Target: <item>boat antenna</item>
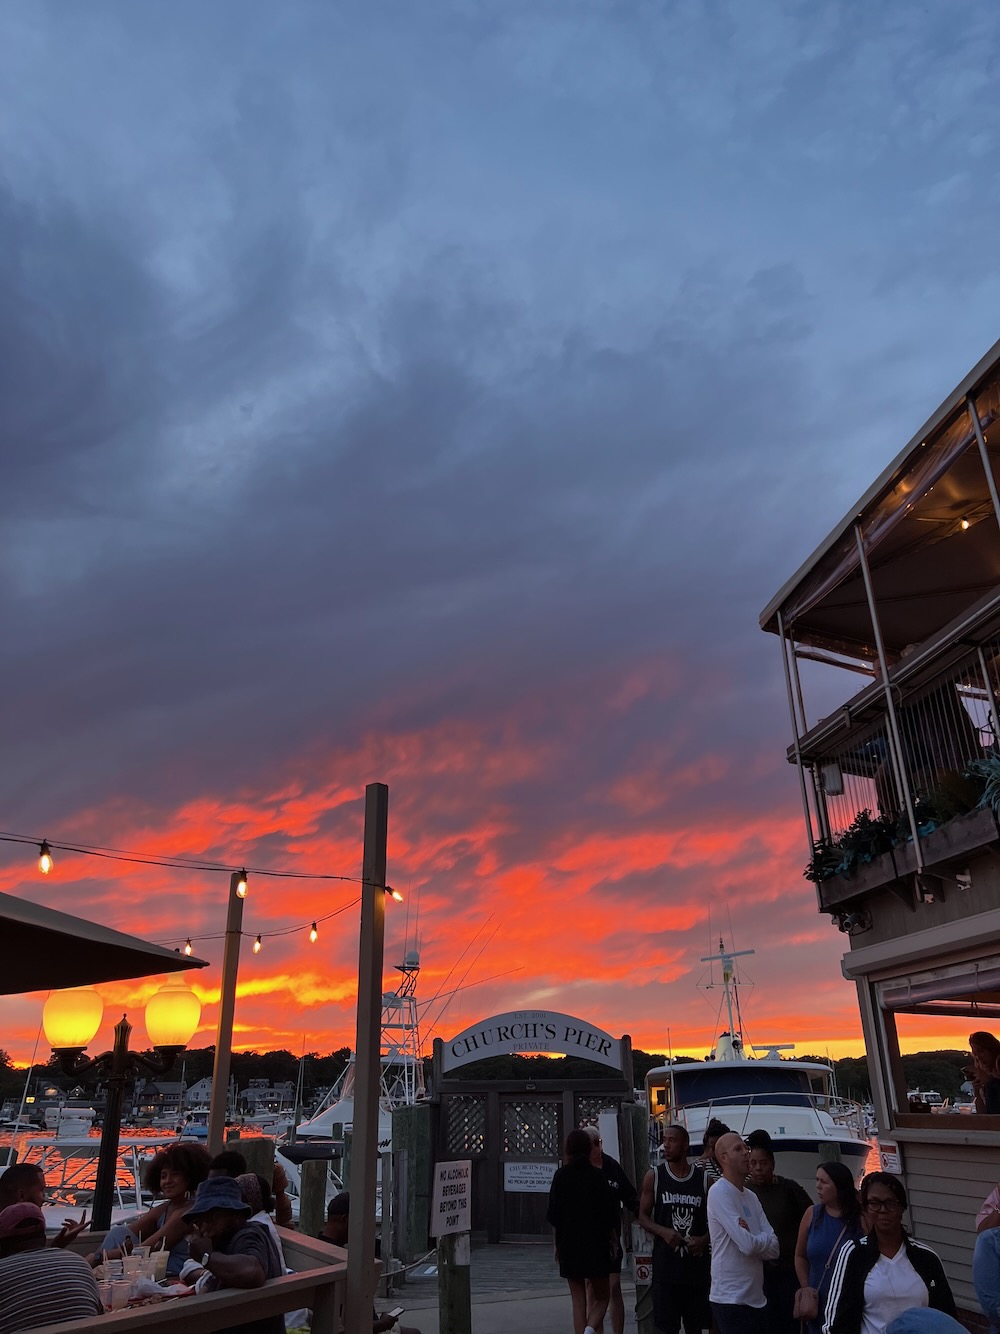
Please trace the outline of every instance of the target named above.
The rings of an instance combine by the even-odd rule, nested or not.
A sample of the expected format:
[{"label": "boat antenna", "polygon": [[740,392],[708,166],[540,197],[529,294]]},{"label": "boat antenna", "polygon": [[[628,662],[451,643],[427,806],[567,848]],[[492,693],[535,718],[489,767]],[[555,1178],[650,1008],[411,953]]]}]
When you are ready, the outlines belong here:
[{"label": "boat antenna", "polygon": [[[730,1038],[735,1040],[737,1036],[733,1008],[733,994],[735,987],[735,974],[736,970],[734,961],[736,958],[754,954],[755,950],[726,951],[723,939],[719,937],[719,954],[702,957],[701,961],[712,963],[717,961],[721,964],[724,993],[724,1002],[726,1006]],[[736,1018],[739,1018],[739,1005],[737,996]],[[739,1035],[742,1042],[742,1032]]]},{"label": "boat antenna", "polygon": [[483,953],[499,932],[502,924],[498,924],[484,942],[459,979],[459,984],[452,992],[439,1011],[432,1025],[431,1032],[437,1027],[456,994],[465,989],[462,985],[469,973]]},{"label": "boat antenna", "polygon": [[479,927],[447,973],[437,990],[425,1003],[427,1009],[439,998],[456,969],[477,939],[489,923],[493,920],[494,914],[491,913]]},{"label": "boat antenna", "polygon": [[667,1029],[668,1063],[668,1064],[672,1065],[672,1061],[671,1032],[669,1025],[668,1024]]}]

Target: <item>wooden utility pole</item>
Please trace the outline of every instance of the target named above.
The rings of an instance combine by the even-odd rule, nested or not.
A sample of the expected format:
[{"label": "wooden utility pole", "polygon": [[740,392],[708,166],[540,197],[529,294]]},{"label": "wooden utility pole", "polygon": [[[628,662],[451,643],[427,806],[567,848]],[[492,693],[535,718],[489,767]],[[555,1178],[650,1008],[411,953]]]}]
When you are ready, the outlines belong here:
[{"label": "wooden utility pole", "polygon": [[214,1156],[223,1151],[231,1068],[232,1040],[242,927],[244,898],[238,892],[238,886],[246,880],[243,873],[235,872],[231,875],[225,939],[219,1014],[213,1070],[207,1143],[208,1152]]},{"label": "wooden utility pole", "polygon": [[371,782],[366,788],[358,983],[354,1114],[352,1144],[351,1195],[344,1328],[350,1332],[370,1328],[376,1284],[375,1241],[381,1060],[381,1012],[387,846],[388,785]]}]

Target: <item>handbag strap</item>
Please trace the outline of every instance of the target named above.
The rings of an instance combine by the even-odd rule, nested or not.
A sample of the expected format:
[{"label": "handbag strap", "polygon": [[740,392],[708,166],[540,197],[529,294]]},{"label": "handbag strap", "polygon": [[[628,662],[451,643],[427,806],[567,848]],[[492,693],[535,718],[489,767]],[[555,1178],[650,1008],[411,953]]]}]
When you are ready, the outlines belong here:
[{"label": "handbag strap", "polygon": [[827,1271],[841,1241],[846,1232],[846,1222],[842,1227],[832,1247],[820,1277],[820,1287]]}]

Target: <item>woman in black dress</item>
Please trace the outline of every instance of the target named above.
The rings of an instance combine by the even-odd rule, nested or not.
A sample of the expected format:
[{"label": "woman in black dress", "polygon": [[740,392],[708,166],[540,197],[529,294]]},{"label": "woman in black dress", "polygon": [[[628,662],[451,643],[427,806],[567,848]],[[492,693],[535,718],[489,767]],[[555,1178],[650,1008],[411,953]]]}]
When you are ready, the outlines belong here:
[{"label": "woman in black dress", "polygon": [[[556,1172],[551,1183],[547,1219],[555,1230],[555,1251],[560,1273],[568,1282],[573,1308],[574,1334],[592,1334],[593,1328],[603,1321],[609,1302],[609,1275],[617,1258],[618,1245],[619,1203],[604,1174],[590,1163],[591,1139],[585,1130],[574,1130],[567,1136],[563,1165]],[[588,1312],[586,1286],[588,1279],[591,1285],[592,1301]]]}]

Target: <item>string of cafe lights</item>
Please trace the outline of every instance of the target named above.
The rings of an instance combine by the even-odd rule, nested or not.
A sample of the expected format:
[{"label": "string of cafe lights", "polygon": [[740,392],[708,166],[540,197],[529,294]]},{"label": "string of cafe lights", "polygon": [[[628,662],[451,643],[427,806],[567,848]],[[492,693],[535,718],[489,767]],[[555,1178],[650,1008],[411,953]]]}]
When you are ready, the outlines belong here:
[{"label": "string of cafe lights", "polygon": [[[132,864],[148,865],[197,872],[225,872],[237,876],[236,893],[241,899],[247,896],[249,875],[289,879],[335,881],[364,885],[369,883],[361,877],[319,872],[295,871],[266,867],[242,867],[237,870],[225,863],[176,855],[157,857],[129,850],[97,845],[71,843],[0,831],[0,841],[38,847],[38,870],[45,875],[50,874],[55,864],[53,849],[78,855],[95,857]],[[308,927],[310,944],[318,940],[318,925],[335,917],[358,904],[360,899],[356,898],[338,908],[304,923],[255,934],[252,949],[255,954],[261,951],[264,939],[294,934]],[[388,885],[379,885],[388,896],[399,902],[403,901],[403,893]],[[184,940],[183,953],[192,956],[194,947],[191,936]],[[198,937],[203,940],[224,939],[225,932]],[[241,932],[248,938],[255,933]]]},{"label": "string of cafe lights", "polygon": [[[252,949],[254,954],[260,953],[263,940],[295,934],[309,927],[309,943],[316,943],[319,934],[318,927],[319,923],[325,922],[360,904],[360,898],[356,898],[342,906],[310,921],[288,927],[255,934],[247,931],[241,932],[241,936],[246,938],[255,937]],[[225,939],[225,932],[197,936],[199,941],[210,941]],[[192,955],[194,947],[191,937],[186,937],[182,952],[187,955]],[[156,942],[168,946],[176,943],[171,940]]]}]

